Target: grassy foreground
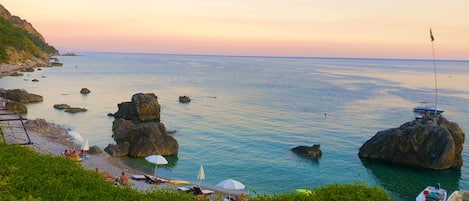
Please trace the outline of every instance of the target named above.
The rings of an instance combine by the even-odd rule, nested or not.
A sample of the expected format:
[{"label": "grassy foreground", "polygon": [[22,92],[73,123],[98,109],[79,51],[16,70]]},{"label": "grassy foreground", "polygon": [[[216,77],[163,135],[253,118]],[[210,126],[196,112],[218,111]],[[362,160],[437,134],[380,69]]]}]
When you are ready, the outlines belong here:
[{"label": "grassy foreground", "polygon": [[[171,189],[156,189],[152,191],[139,191],[130,187],[115,187],[112,182],[106,180],[98,173],[94,171],[85,169],[78,163],[63,157],[57,157],[50,155],[43,155],[36,152],[29,147],[20,145],[7,145],[0,142],[0,200],[150,200],[154,201],[179,200],[183,201],[188,200],[199,200],[193,195]],[[375,187],[371,188],[360,184],[332,184],[326,187],[322,187],[315,189],[310,194],[299,194],[295,192],[289,192],[273,195],[256,195],[248,200],[258,201],[317,200],[331,200],[344,201],[351,200],[355,201],[360,200],[378,200],[383,201],[392,200],[383,190]],[[222,200],[221,196],[216,200]]]}]

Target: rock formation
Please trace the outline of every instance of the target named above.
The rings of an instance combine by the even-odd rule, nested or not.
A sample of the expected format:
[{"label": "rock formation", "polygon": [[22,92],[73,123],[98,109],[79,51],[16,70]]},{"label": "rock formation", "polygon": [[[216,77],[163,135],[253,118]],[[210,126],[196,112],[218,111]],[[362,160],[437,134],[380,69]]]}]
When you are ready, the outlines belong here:
[{"label": "rock formation", "polygon": [[37,119],[33,120],[30,120],[26,121],[25,126],[28,130],[33,131],[37,133],[42,136],[46,136],[56,138],[68,137],[66,129],[50,123],[43,119]]},{"label": "rock formation", "polygon": [[26,92],[28,91],[18,89],[8,90],[0,89],[0,96],[5,98],[8,99],[19,102],[27,104],[28,103],[42,102],[43,101],[43,97],[42,96],[30,93]]},{"label": "rock formation", "polygon": [[316,159],[321,157],[322,156],[322,152],[320,149],[320,145],[318,144],[314,144],[314,145],[310,147],[306,146],[298,146],[294,148],[291,149],[293,152],[299,155],[309,158]]},{"label": "rock formation", "polygon": [[188,103],[192,100],[187,96],[179,96],[179,102],[184,103]]},{"label": "rock formation", "polygon": [[7,109],[11,111],[15,112],[19,114],[27,114],[27,109],[26,105],[25,105],[22,103],[14,101],[9,101],[11,102],[7,102],[6,106],[6,110]]},{"label": "rock formation", "polygon": [[[0,77],[3,75],[9,75],[17,70],[33,67],[42,67],[50,65],[50,59],[51,55],[56,55],[59,53],[57,49],[47,43],[44,38],[29,22],[11,14],[7,9],[0,5],[0,24],[2,28],[2,37],[7,37],[9,40],[0,40],[0,68],[2,69],[0,72]],[[6,66],[6,68],[1,68],[2,66]]]},{"label": "rock formation", "polygon": [[63,111],[69,113],[74,113],[85,112],[88,110],[84,108],[74,107],[69,107],[71,108],[67,108]]},{"label": "rock formation", "polygon": [[131,102],[123,102],[118,105],[118,111],[113,115],[117,119],[122,118],[124,119],[137,121],[141,122],[152,121],[160,121],[160,106],[157,100],[157,96],[152,93],[147,94],[139,93],[132,96]]},{"label": "rock formation", "polygon": [[419,168],[426,168],[439,170],[453,168],[459,168],[464,164],[461,155],[465,138],[465,134],[457,123],[451,122],[443,117],[437,117],[437,124],[433,124],[433,121],[420,119],[405,123],[397,128],[393,128],[379,132],[360,147],[358,154],[360,158],[389,162],[395,164]]},{"label": "rock formation", "polygon": [[81,94],[89,94],[91,91],[87,88],[82,88],[80,91]]},{"label": "rock formation", "polygon": [[52,106],[56,109],[60,109],[59,110],[71,108],[72,107],[67,104],[55,104]]},{"label": "rock formation", "polygon": [[143,157],[150,155],[177,155],[178,151],[178,143],[172,136],[168,135],[164,124],[159,122],[160,120],[160,106],[155,95],[152,93],[145,94],[139,93],[132,95],[132,102],[124,102],[117,105],[119,109],[114,115],[115,119],[113,123],[113,137],[117,144],[116,145],[110,144],[104,150],[112,156],[120,156]]}]

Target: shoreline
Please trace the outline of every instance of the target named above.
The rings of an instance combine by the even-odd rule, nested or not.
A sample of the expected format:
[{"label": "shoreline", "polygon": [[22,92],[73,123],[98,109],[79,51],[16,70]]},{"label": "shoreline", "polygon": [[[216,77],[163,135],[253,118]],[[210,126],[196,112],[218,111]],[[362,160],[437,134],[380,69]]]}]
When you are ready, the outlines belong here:
[{"label": "shoreline", "polygon": [[[30,146],[40,154],[50,154],[57,157],[63,157],[62,152],[66,149],[74,149],[79,150],[82,146],[73,142],[70,136],[62,126],[51,123],[41,119],[37,119],[35,120],[27,120],[25,127],[28,132],[32,144],[22,146]],[[168,188],[176,190],[178,187],[189,186],[199,186],[195,183],[178,185],[169,183],[155,184],[151,184],[147,183],[143,180],[135,180],[130,177],[133,175],[151,175],[131,167],[123,162],[120,157],[112,157],[106,152],[102,150],[102,152],[97,154],[89,154],[87,159],[79,162],[85,170],[96,170],[97,167],[100,173],[107,171],[112,177],[120,176],[123,171],[129,178],[130,186],[139,191],[149,191],[161,188]],[[227,197],[230,193],[233,197],[236,194],[231,192],[211,186],[200,185],[202,189],[215,191],[206,197],[213,200],[221,195],[223,197]],[[7,124],[1,124],[4,131],[9,127],[14,126],[11,122]],[[37,124],[38,121],[45,121],[47,126]],[[172,179],[170,178],[159,177],[163,179],[170,180]]]}]

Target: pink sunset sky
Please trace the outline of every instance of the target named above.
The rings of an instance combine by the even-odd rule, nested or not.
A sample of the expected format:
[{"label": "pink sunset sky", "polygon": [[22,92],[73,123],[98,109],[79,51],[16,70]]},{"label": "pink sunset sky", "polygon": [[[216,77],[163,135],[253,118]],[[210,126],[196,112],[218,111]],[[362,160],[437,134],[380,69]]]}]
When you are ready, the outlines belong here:
[{"label": "pink sunset sky", "polygon": [[431,26],[435,37],[434,46],[437,59],[469,59],[469,0],[436,1],[420,0],[361,0],[357,1],[343,0],[206,0],[35,0],[2,0],[1,4],[13,14],[27,20],[45,37],[47,42],[62,51],[93,51],[189,54],[287,56],[337,57],[398,58],[415,58],[432,59],[432,47],[429,32]]}]

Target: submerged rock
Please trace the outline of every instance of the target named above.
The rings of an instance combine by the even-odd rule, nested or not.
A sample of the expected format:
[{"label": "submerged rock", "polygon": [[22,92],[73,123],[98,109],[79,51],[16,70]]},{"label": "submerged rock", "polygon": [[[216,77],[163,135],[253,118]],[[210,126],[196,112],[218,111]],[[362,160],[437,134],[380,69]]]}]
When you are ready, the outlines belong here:
[{"label": "submerged rock", "polygon": [[71,107],[64,110],[64,112],[70,113],[74,113],[85,112],[88,110],[84,108],[73,107]]},{"label": "submerged rock", "polygon": [[439,170],[453,168],[460,168],[463,164],[462,155],[461,155],[465,138],[465,134],[457,123],[451,122],[443,117],[439,117],[436,125],[430,122],[421,120],[415,120],[405,123],[397,128],[393,128],[379,132],[360,147],[358,154],[360,158],[374,160],[389,162],[395,164],[419,168],[426,168]]},{"label": "submerged rock", "polygon": [[58,110],[64,109],[68,109],[72,107],[67,104],[55,104],[52,106],[56,109],[60,109]]}]

